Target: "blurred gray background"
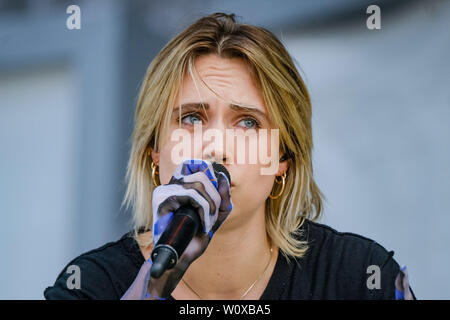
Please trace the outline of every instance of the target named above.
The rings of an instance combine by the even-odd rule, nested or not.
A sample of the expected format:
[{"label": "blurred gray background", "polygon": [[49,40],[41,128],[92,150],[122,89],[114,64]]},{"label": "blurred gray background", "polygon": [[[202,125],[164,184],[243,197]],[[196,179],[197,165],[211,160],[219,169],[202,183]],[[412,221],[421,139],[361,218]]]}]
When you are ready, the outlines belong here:
[{"label": "blurred gray background", "polygon": [[[130,145],[134,111],[140,84],[150,61],[172,37],[202,16],[219,11],[238,14],[241,22],[264,26],[276,34],[294,57],[310,91],[313,105],[314,169],[318,184],[327,198],[323,218],[319,221],[342,231],[358,233],[375,240],[389,250],[394,250],[397,262],[408,267],[411,285],[418,299],[450,299],[450,267],[450,213],[448,200],[450,196],[450,1],[409,1],[324,0],[318,1],[220,1],[208,0],[186,1],[110,1],[0,0],[0,299],[42,299],[45,287],[53,284],[58,274],[71,259],[82,253],[118,239],[129,229],[129,213],[119,209],[125,190],[124,176]],[[81,30],[68,30],[66,7],[75,3],[81,8]],[[366,7],[376,3],[381,9],[381,30],[368,30]]]}]

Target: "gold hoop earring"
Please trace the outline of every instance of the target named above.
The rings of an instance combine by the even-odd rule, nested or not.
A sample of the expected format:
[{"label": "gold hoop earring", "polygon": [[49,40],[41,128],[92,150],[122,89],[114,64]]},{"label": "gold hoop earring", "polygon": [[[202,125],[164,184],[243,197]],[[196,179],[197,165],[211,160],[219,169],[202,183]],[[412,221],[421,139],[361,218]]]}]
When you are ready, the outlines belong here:
[{"label": "gold hoop earring", "polygon": [[275,182],[278,184],[282,183],[282,187],[281,190],[278,195],[272,196],[270,193],[269,196],[272,199],[276,199],[280,197],[284,191],[285,187],[285,185],[286,173],[283,173],[281,177],[282,181],[278,181],[276,177],[275,180]]},{"label": "gold hoop earring", "polygon": [[[159,170],[158,166],[153,162],[151,164],[152,175],[152,179],[155,186],[159,186],[160,184],[157,183],[155,175],[158,174],[159,176]],[[158,168],[158,170],[156,169]]]}]

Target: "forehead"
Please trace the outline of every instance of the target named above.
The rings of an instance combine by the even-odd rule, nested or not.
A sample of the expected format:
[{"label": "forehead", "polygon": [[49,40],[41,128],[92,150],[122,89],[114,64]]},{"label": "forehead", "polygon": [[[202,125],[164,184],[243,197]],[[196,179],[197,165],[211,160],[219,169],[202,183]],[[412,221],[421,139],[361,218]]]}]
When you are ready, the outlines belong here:
[{"label": "forehead", "polygon": [[266,110],[262,93],[256,84],[254,80],[249,66],[245,60],[238,58],[223,58],[213,54],[201,56],[195,60],[193,74],[195,81],[189,72],[185,75],[182,86],[177,97],[175,105],[188,102],[207,101],[211,103],[217,98],[214,91],[229,102],[231,102],[248,105],[259,106],[263,111]]}]

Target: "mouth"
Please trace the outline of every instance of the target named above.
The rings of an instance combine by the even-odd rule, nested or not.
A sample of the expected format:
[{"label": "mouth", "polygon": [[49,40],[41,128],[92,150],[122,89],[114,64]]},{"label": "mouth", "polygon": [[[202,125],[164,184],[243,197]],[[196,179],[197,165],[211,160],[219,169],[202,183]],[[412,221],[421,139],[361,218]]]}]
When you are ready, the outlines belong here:
[{"label": "mouth", "polygon": [[230,174],[230,181],[229,179],[230,187],[230,188],[235,186],[235,183],[232,181],[234,181],[231,176]]}]

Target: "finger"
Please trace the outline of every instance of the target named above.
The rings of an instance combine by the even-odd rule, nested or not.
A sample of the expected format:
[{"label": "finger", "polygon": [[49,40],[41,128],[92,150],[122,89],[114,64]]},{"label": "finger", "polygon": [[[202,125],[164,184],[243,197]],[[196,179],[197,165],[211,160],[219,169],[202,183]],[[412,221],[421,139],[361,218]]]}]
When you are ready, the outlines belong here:
[{"label": "finger", "polygon": [[196,182],[190,183],[186,183],[182,184],[182,187],[187,189],[191,189],[195,191],[196,192],[208,202],[210,210],[208,213],[211,216],[215,215],[215,213],[218,209],[214,202],[204,189],[204,185],[200,182]]},{"label": "finger", "polygon": [[[169,184],[178,184],[198,190],[210,204],[210,210],[209,214],[214,217],[218,212],[218,207],[220,204],[220,196],[217,191],[218,183],[211,163],[197,159],[188,159],[179,164],[174,172]],[[194,185],[186,186],[186,182],[197,183]],[[203,185],[197,184],[199,180]]]},{"label": "finger", "polygon": [[173,176],[178,179],[178,178],[187,176],[193,174],[197,172],[203,172],[210,180],[213,185],[217,189],[218,185],[216,177],[214,173],[214,170],[211,162],[198,159],[188,159],[183,162],[179,165],[175,171]]},{"label": "finger", "polygon": [[[178,184],[170,184],[157,187],[153,193],[152,206],[153,210],[154,234],[154,243],[157,243],[160,234],[155,234],[155,225],[158,226],[158,231],[164,230],[167,225],[159,226],[158,221],[167,215],[176,211],[180,206],[189,205],[197,209],[198,209],[200,217],[204,217],[206,213],[210,213],[210,207],[208,201],[194,189],[186,188]],[[202,218],[202,224],[206,225]],[[207,228],[210,228],[209,224]]]},{"label": "finger", "polygon": [[220,207],[219,205],[219,210],[224,211],[231,211],[232,209],[231,192],[230,188],[231,188],[229,180],[223,172],[218,172],[217,176],[218,182],[218,192],[220,196],[221,200]]},{"label": "finger", "polygon": [[[206,191],[213,201],[216,206],[219,206],[220,202],[220,195],[217,194],[218,182],[211,162],[198,159],[189,159],[183,161],[176,169],[173,176],[171,181],[174,183],[183,184],[183,182],[190,182],[201,181],[203,184]],[[216,214],[216,210],[212,210],[212,214]]]},{"label": "finger", "polygon": [[213,215],[217,214],[219,205],[220,207],[221,198],[219,192],[210,180],[210,178],[203,172],[196,172],[196,173],[183,177],[184,182],[182,185],[185,187],[192,187],[202,194],[206,198],[210,204],[211,209],[210,214]]},{"label": "finger", "polygon": [[203,216],[204,228],[204,232],[210,231],[217,219],[219,209],[218,208],[221,202],[220,195],[217,191],[218,186],[218,182],[211,162],[198,159],[189,159],[182,162],[175,171],[172,182],[184,185],[184,181],[194,181],[198,180],[203,181],[203,184],[210,198],[203,194],[208,201],[213,200],[215,207],[210,203],[211,210],[208,216]]},{"label": "finger", "polygon": [[219,187],[219,191],[222,200],[221,204],[219,208],[218,217],[216,221],[211,230],[213,232],[210,234],[210,238],[214,234],[230,214],[233,208],[233,204],[231,198],[230,185],[228,180],[225,174],[221,172],[217,173]]},{"label": "finger", "polygon": [[169,223],[173,217],[174,212],[181,206],[180,202],[173,196],[166,196],[170,193],[167,190],[167,186],[166,185],[162,186],[159,186],[154,190],[152,199],[153,217],[153,232],[155,243],[158,239],[160,235],[166,228]]},{"label": "finger", "polygon": [[198,192],[193,189],[185,188],[182,185],[176,184],[167,185],[161,186],[155,189],[153,193],[152,204],[155,209],[155,213],[159,216],[166,214],[171,211],[176,211],[180,206],[187,205],[191,205],[195,208],[200,208],[204,210],[204,212],[209,212],[210,210],[208,201],[204,198]]}]

